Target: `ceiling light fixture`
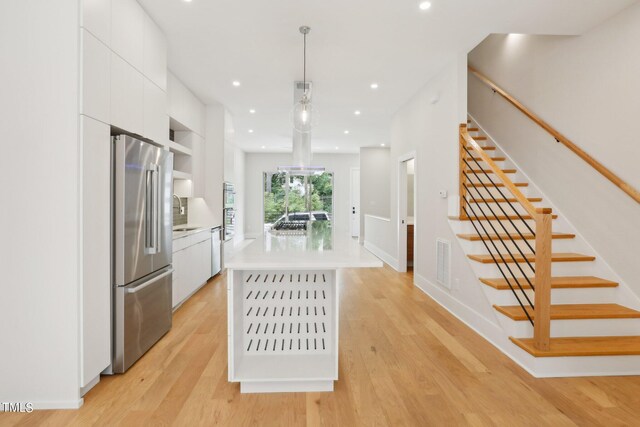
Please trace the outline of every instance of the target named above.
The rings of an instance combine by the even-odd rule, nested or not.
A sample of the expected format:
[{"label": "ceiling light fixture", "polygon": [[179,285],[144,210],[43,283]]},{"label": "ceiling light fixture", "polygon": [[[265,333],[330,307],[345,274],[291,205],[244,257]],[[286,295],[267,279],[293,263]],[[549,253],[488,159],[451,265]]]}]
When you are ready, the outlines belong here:
[{"label": "ceiling light fixture", "polygon": [[232,84],[234,87],[238,87],[242,84],[238,81],[236,80],[232,82]]},{"label": "ceiling light fixture", "polygon": [[262,149],[266,149],[266,146],[262,145],[264,146],[261,146]]},{"label": "ceiling light fixture", "polygon": [[357,116],[361,115],[361,111],[357,110],[353,113]]},{"label": "ceiling light fixture", "polygon": [[346,135],[348,135],[350,133],[349,130],[345,130],[344,133]]},{"label": "ceiling light fixture", "polygon": [[375,82],[370,85],[371,89],[375,90],[378,89],[379,86],[377,82],[376,84]]},{"label": "ceiling light fixture", "polygon": [[381,145],[381,147],[385,147],[385,144],[383,143],[379,145]]},{"label": "ceiling light fixture", "polygon": [[303,36],[303,94],[301,98],[294,106],[293,114],[294,128],[299,132],[305,134],[311,132],[313,124],[313,109],[308,91],[306,79],[306,38],[311,29],[307,26],[302,26],[298,29]]},{"label": "ceiling light fixture", "polygon": [[339,150],[339,147],[337,146],[336,145],[335,150]]},{"label": "ceiling light fixture", "polygon": [[419,8],[424,11],[430,9],[431,5],[432,4],[428,1],[424,1],[419,4]]},{"label": "ceiling light fixture", "polygon": [[256,110],[254,109],[250,109],[249,112],[251,114],[255,114],[256,112]]},{"label": "ceiling light fixture", "polygon": [[255,131],[253,129],[249,129],[248,132],[248,133],[252,133]]}]

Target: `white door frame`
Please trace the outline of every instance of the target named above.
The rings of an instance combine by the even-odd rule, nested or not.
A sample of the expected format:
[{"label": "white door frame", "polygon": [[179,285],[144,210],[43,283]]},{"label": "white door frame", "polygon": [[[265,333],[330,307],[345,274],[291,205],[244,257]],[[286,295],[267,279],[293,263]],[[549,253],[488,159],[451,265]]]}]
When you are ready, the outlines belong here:
[{"label": "white door frame", "polygon": [[[360,194],[354,195],[353,192],[353,176],[356,171],[360,176],[360,167],[350,167],[350,180],[349,195],[350,193],[349,202],[349,232],[351,237],[358,237],[359,240],[361,236],[360,229],[362,228],[360,223],[362,219],[361,214],[361,205]],[[353,226],[352,210],[354,206],[354,196],[358,198],[358,209],[357,214],[360,218],[358,222],[359,228],[357,231],[357,236],[354,236],[352,228]]]},{"label": "white door frame", "polygon": [[418,187],[418,174],[417,155],[415,150],[398,157],[397,164],[398,183],[397,194],[397,208],[396,212],[397,216],[397,245],[398,272],[407,272],[407,226],[406,222],[407,212],[407,169],[404,163],[412,159],[414,160],[414,268],[416,264],[417,254],[416,238],[418,226],[418,205],[417,201]]}]

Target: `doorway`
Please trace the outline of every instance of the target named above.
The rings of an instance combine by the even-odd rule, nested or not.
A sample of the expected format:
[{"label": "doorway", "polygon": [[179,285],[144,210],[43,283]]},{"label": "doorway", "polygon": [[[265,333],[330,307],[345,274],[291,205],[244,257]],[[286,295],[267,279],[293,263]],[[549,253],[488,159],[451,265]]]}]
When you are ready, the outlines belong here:
[{"label": "doorway", "polygon": [[416,176],[417,168],[415,151],[398,158],[398,205],[397,209],[398,215],[398,271],[403,272],[413,269],[414,261],[416,257],[416,240],[415,238],[417,226],[417,205]]}]

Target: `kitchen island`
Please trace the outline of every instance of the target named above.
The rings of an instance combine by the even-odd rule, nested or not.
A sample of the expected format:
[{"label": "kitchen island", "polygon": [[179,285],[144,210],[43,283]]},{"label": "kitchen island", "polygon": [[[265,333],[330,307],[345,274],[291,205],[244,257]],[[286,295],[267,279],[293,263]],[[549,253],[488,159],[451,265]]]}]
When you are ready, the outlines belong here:
[{"label": "kitchen island", "polygon": [[325,221],[308,222],[308,231],[280,234],[267,232],[233,256],[226,264],[228,276],[228,376],[229,382],[240,382],[242,393],[332,391],[334,382],[338,377],[338,347],[339,311],[337,270],[341,268],[382,267],[382,262],[351,238],[334,234],[329,222]]}]

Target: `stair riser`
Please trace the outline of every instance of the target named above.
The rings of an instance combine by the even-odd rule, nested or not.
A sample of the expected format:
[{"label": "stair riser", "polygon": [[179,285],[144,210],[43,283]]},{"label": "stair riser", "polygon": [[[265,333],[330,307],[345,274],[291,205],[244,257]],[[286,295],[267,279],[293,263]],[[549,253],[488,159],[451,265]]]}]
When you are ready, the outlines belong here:
[{"label": "stair riser", "polygon": [[[466,254],[486,254],[488,253],[484,245],[481,241],[470,241],[462,239],[461,244]],[[572,252],[575,248],[575,244],[572,239],[555,239],[552,243],[553,252]],[[504,244],[498,240],[493,242],[500,251],[504,253],[508,250],[514,254],[518,254],[516,244],[510,241],[505,241]],[[528,253],[532,252],[523,240],[514,240],[523,253]],[[527,240],[527,241],[535,251],[535,240]],[[495,250],[491,242],[487,241],[487,242],[493,253]]]},{"label": "stair riser", "polygon": [[[522,234],[531,232],[525,225],[523,221],[519,220],[511,220],[513,224],[508,220],[497,220],[489,221],[483,220],[479,221],[474,219],[475,225],[481,233],[483,230],[482,224],[487,232],[492,234],[515,233],[519,230]],[[461,233],[475,233],[476,231],[471,221],[460,221],[464,224],[461,224],[462,229]],[[526,224],[535,232],[535,222],[532,220],[525,220]],[[477,209],[476,212],[479,216],[481,214]],[[486,209],[484,213],[488,213]]]},{"label": "stair riser", "polygon": [[[581,288],[577,289],[552,289],[551,296],[551,304],[590,304],[596,301],[600,303],[617,303],[616,292],[616,288]],[[484,292],[492,305],[511,306],[519,305],[515,295],[509,290],[498,290],[482,284],[486,288]],[[526,293],[533,303],[535,296],[533,291],[529,290]],[[518,295],[523,303],[526,301],[519,290]]]},{"label": "stair riser", "polygon": [[[556,277],[565,276],[597,276],[595,262],[554,262],[552,265],[552,276]],[[484,264],[469,260],[474,271],[478,277],[502,277],[499,268],[494,264]],[[509,266],[514,275],[518,276],[522,276],[516,264],[510,262]],[[519,263],[522,269],[528,277],[532,277],[531,271],[526,263]],[[507,275],[509,270],[503,266],[506,264],[500,264]],[[535,269],[535,263],[532,264]]]},{"label": "stair riser", "polygon": [[[468,197],[479,198],[490,198],[490,193],[496,198],[513,198],[513,196],[508,189],[504,187],[496,188],[487,188],[481,187],[479,188],[467,188],[466,190]],[[529,187],[518,187],[518,190],[525,196],[529,196]]]},{"label": "stair riser", "polygon": [[478,213],[480,208],[484,209],[485,212],[489,212],[492,210],[500,215],[504,215],[503,211],[510,216],[516,215],[516,212],[523,216],[527,214],[526,209],[516,202],[512,202],[512,207],[507,203],[494,203],[490,198],[488,204],[483,202],[479,203],[469,203]]},{"label": "stair riser", "polygon": [[[557,337],[610,336],[622,336],[637,335],[640,328],[640,319],[584,319],[580,320],[552,320],[551,325],[551,337]],[[514,321],[507,317],[497,313],[507,335],[516,337],[525,338],[533,337],[533,328],[528,321]]]}]

